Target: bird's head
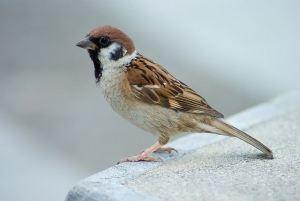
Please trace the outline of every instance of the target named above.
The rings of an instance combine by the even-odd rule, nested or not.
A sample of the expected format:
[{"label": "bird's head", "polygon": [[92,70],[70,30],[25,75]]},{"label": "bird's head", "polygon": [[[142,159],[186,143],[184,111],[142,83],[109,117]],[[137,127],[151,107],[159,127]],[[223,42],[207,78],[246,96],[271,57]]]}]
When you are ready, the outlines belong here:
[{"label": "bird's head", "polygon": [[94,64],[95,70],[95,76],[98,83],[102,75],[103,66],[110,66],[112,63],[117,65],[119,60],[129,55],[134,54],[135,48],[132,40],[124,33],[120,30],[112,26],[106,25],[107,26],[98,27],[92,30],[87,34],[85,38],[76,44],[79,47],[83,48],[87,50]]}]

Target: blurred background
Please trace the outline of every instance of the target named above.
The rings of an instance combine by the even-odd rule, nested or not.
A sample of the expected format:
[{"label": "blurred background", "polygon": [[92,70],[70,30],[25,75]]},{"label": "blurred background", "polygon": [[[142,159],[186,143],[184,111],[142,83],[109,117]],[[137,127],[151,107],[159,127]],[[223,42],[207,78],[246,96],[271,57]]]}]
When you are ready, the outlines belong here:
[{"label": "blurred background", "polygon": [[109,167],[125,156],[134,154],[153,143],[156,138],[129,124],[112,111],[95,85],[93,74],[93,66],[86,52],[74,45],[94,26],[109,24],[121,28],[132,37],[139,52],[162,64],[181,80],[191,86],[209,101],[211,105],[228,116],[285,92],[300,88],[300,52],[299,1],[283,0],[224,1],[220,0],[192,1],[171,0],[167,1],[101,0],[53,0],[49,1],[27,0],[0,0],[0,160],[0,200],[44,201],[63,200],[69,190],[76,181]]}]

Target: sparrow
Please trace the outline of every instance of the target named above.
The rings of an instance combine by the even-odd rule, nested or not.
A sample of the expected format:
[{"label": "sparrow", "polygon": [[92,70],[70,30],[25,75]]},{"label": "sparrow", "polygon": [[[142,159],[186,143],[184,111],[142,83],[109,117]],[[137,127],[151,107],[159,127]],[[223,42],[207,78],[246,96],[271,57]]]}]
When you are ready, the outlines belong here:
[{"label": "sparrow", "polygon": [[76,44],[79,47],[86,49],[94,66],[94,74],[97,84],[101,89],[104,96],[114,111],[136,126],[158,137],[158,139],[154,144],[137,155],[128,157],[119,162],[154,161],[160,160],[152,156],[152,153],[161,151],[170,153],[174,149],[170,147],[165,146],[171,137],[179,134],[192,133],[213,133],[238,138],[253,146],[261,151],[269,158],[273,158],[273,153],[268,147],[246,133],[225,122],[222,114],[210,106],[204,98],[200,96],[197,92],[171,74],[161,65],[145,57],[137,51],[131,38],[121,30],[112,26],[107,25],[95,28],[88,33],[85,38]]}]

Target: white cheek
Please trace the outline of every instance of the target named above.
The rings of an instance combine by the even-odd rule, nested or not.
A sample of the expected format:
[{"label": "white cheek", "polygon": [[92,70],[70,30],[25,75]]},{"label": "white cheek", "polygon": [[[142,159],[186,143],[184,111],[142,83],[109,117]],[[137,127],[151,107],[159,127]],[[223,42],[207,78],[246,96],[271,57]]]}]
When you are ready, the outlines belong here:
[{"label": "white cheek", "polygon": [[119,47],[120,49],[120,44],[113,42],[115,43],[113,43],[107,47],[106,48],[102,48],[99,54],[99,60],[102,61],[110,60],[111,54],[115,52]]},{"label": "white cheek", "polygon": [[135,51],[130,55],[126,55],[127,51],[124,47],[123,50],[123,57],[117,60],[112,60],[111,58],[111,54],[115,53],[120,47],[121,45],[118,43],[113,42],[110,46],[109,46],[100,50],[98,57],[101,63],[104,70],[111,68],[118,68],[123,66],[129,63],[132,59],[136,57],[137,55],[136,51]]}]

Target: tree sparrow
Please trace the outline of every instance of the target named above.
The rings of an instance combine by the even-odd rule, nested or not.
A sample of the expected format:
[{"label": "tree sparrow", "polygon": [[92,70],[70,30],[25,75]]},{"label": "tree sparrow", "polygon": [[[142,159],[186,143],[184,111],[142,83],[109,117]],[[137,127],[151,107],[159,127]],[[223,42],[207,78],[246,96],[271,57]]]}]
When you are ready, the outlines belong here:
[{"label": "tree sparrow", "polygon": [[120,161],[155,161],[158,159],[151,156],[151,153],[158,151],[164,151],[170,153],[174,148],[164,147],[172,136],[183,133],[203,132],[220,134],[238,138],[246,142],[260,150],[269,158],[273,158],[272,151],[262,143],[240,130],[224,122],[222,114],[209,106],[205,99],[200,96],[191,88],[170,74],[165,68],[140,54],[136,50],[133,41],[122,31],[114,27],[106,25],[94,29],[81,41],[76,45],[87,50],[94,65],[96,82],[98,83],[106,99],[110,104],[113,110],[138,127],[155,135],[158,137],[158,141],[138,155],[129,157]]}]

